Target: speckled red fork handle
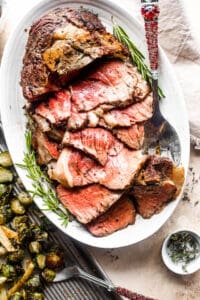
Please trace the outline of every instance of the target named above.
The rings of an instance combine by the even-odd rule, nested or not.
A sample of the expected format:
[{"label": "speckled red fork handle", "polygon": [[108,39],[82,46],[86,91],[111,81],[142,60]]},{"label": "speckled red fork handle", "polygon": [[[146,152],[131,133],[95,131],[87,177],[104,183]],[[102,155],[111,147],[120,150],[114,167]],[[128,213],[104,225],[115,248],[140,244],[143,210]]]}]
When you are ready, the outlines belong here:
[{"label": "speckled red fork handle", "polygon": [[158,21],[159,11],[158,0],[156,1],[157,0],[148,1],[142,0],[142,6],[141,11],[143,18],[144,16],[145,30],[147,43],[149,55],[150,67],[152,72],[152,76],[156,78],[153,79],[157,79],[158,75]]},{"label": "speckled red fork handle", "polygon": [[143,296],[143,295],[136,293],[124,288],[118,287],[116,287],[115,290],[116,294],[120,296],[126,297],[127,299],[134,300],[155,300],[155,299]]}]

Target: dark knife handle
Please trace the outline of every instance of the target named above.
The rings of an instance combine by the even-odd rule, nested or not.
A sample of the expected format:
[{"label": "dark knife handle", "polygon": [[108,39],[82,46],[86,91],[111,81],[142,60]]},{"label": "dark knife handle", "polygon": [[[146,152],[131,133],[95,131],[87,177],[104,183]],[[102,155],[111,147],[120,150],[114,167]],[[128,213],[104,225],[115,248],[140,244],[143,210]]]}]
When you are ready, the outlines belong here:
[{"label": "dark knife handle", "polygon": [[159,8],[158,4],[158,0],[146,1],[141,0],[142,4],[141,13],[144,19],[145,29],[146,38],[149,55],[150,66],[152,73],[153,78],[157,80],[158,74],[158,24]]},{"label": "dark knife handle", "polygon": [[131,291],[125,288],[117,287],[115,287],[115,293],[120,296],[126,297],[127,299],[134,300],[155,300],[155,299],[147,297],[137,293]]}]

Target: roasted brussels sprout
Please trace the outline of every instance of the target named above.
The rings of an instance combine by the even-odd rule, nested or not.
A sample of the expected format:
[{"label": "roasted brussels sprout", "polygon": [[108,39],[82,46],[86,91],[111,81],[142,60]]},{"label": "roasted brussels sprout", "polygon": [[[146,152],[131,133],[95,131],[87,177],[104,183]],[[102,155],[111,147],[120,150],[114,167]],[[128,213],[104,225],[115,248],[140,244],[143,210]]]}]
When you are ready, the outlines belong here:
[{"label": "roasted brussels sprout", "polygon": [[1,152],[0,155],[0,165],[4,167],[11,167],[13,165],[11,157],[8,151],[3,151],[5,152]]},{"label": "roasted brussels sprout", "polygon": [[46,266],[51,269],[56,270],[57,270],[63,267],[64,263],[63,257],[62,253],[51,252],[46,255]]},{"label": "roasted brussels sprout", "polygon": [[44,300],[44,295],[43,294],[38,292],[33,292],[35,293],[28,293],[27,299],[30,300]]},{"label": "roasted brussels sprout", "polygon": [[24,192],[22,192],[18,194],[17,197],[19,201],[22,205],[26,206],[31,204],[33,200],[28,193]]},{"label": "roasted brussels sprout", "polygon": [[27,290],[32,292],[41,291],[43,287],[41,282],[39,274],[36,274],[34,275],[27,280],[25,284],[25,289],[27,289]]},{"label": "roasted brussels sprout", "polygon": [[8,262],[12,264],[12,263],[15,264],[20,262],[24,259],[25,255],[25,253],[23,249],[19,249],[16,251],[8,254],[7,259]]},{"label": "roasted brussels sprout", "polygon": [[17,198],[13,198],[10,202],[10,206],[13,213],[17,215],[23,215],[25,213],[25,209],[24,207]]},{"label": "roasted brussels sprout", "polygon": [[36,255],[35,259],[36,265],[37,265],[40,270],[41,268],[41,270],[45,268],[46,264],[46,255],[40,253]]},{"label": "roasted brussels sprout", "polygon": [[32,241],[29,245],[29,251],[33,254],[37,254],[41,252],[42,248],[42,247],[39,241]]},{"label": "roasted brussels sprout", "polygon": [[10,300],[23,300],[24,298],[22,293],[21,292],[17,292],[13,294],[9,299]]},{"label": "roasted brussels sprout", "polygon": [[53,281],[56,275],[56,272],[54,270],[47,268],[45,268],[42,273],[43,274],[41,274],[43,278],[46,282],[50,282],[49,283]]},{"label": "roasted brussels sprout", "polygon": [[13,180],[13,173],[9,170],[3,167],[0,167],[0,183],[12,182]]},{"label": "roasted brussels sprout", "polygon": [[21,216],[15,216],[12,221],[11,224],[12,228],[15,230],[19,229],[23,223],[24,224],[27,226],[29,221],[29,219],[27,215],[23,215]]},{"label": "roasted brussels sprout", "polygon": [[31,230],[34,240],[42,242],[47,242],[48,238],[48,233],[45,231],[41,230],[41,228],[37,225],[33,224],[31,227]]},{"label": "roasted brussels sprout", "polygon": [[14,266],[9,264],[2,264],[1,268],[1,272],[2,276],[6,277],[7,278],[7,282],[12,282],[17,278],[17,274]]},{"label": "roasted brussels sprout", "polygon": [[30,241],[31,235],[32,237],[30,229],[27,224],[23,223],[22,224],[18,229],[18,237],[19,243],[23,243],[28,241],[29,239]]},{"label": "roasted brussels sprout", "polygon": [[0,205],[4,205],[8,203],[8,200],[13,187],[12,184],[2,184],[1,182],[0,187]]},{"label": "roasted brussels sprout", "polygon": [[0,206],[0,225],[3,225],[9,222],[12,218],[13,214],[9,204],[4,205]]}]

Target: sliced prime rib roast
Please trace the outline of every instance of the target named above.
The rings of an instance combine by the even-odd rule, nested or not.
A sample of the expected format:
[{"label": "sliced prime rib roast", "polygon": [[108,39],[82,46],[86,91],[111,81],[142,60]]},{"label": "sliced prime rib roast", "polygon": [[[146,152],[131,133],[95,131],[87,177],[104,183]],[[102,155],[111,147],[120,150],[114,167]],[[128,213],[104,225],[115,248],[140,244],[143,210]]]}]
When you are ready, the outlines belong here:
[{"label": "sliced prime rib roast", "polygon": [[132,194],[136,200],[137,205],[137,209],[140,215],[144,218],[149,218],[156,213],[160,212],[160,211],[164,206],[165,204],[173,199],[176,192],[176,187],[172,180],[166,179],[162,181],[161,180],[160,184],[140,186],[137,186],[137,185],[133,187]]},{"label": "sliced prime rib roast", "polygon": [[71,96],[68,90],[63,90],[56,93],[54,97],[50,97],[48,101],[44,101],[37,106],[35,110],[35,113],[46,119],[51,123],[49,124],[55,124],[57,125],[65,121],[70,117],[71,113]]},{"label": "sliced prime rib roast", "polygon": [[108,160],[108,156],[116,156],[120,152],[123,147],[123,144],[117,141],[115,137],[108,131],[104,129],[100,128],[88,128],[74,133],[66,131],[62,141],[63,146],[71,146],[82,151],[92,157],[96,159],[101,165],[105,166]]},{"label": "sliced prime rib roast", "polygon": [[107,85],[108,86],[112,86],[116,88],[116,90],[123,99],[125,91],[126,90],[126,94],[134,97],[136,101],[144,99],[150,92],[150,87],[146,80],[143,79],[141,75],[138,71],[136,67],[129,63],[114,59],[110,60],[105,60],[91,69],[90,70],[87,78],[99,81]]},{"label": "sliced prime rib roast", "polygon": [[120,199],[115,203],[103,214],[98,217],[88,224],[86,226],[89,231],[90,232],[95,236],[99,237],[106,236],[118,230],[122,229],[126,227],[130,224],[134,224],[135,223],[136,211],[133,203],[127,196]]},{"label": "sliced prime rib roast", "polygon": [[58,143],[50,141],[46,135],[38,129],[33,132],[32,142],[33,148],[37,150],[37,161],[39,165],[46,165],[52,160],[57,160],[60,154],[59,150]]},{"label": "sliced prime rib roast", "polygon": [[52,160],[57,160],[60,154],[59,149],[59,147],[58,143],[51,141],[48,138],[44,133],[37,128],[38,129],[34,129],[32,140],[32,145],[35,150],[36,148],[37,157],[37,161],[39,165],[46,165]]},{"label": "sliced prime rib roast", "polygon": [[160,211],[164,207],[166,203],[174,199],[180,191],[180,186],[182,186],[184,179],[184,172],[182,167],[178,167],[174,166],[171,160],[167,158],[153,155],[154,156],[149,156],[139,173],[132,188],[131,194],[133,195],[136,202],[136,206],[139,213],[142,217],[147,218]]},{"label": "sliced prime rib roast", "polygon": [[129,63],[115,59],[102,62],[92,69],[88,76],[84,76],[84,79],[78,81],[72,84],[70,88],[72,96],[72,103],[74,104],[78,111],[83,111],[81,112],[89,111],[103,104],[113,105],[116,107],[124,107],[132,103],[145,98],[150,91],[149,85],[143,80],[138,72],[136,67]]},{"label": "sliced prime rib roast", "polygon": [[102,115],[102,120],[98,123],[104,127],[116,128],[114,127],[129,127],[134,124],[138,122],[142,122],[152,117],[153,109],[153,99],[152,94],[149,94],[143,101],[136,103],[133,104],[123,109],[114,109]]},{"label": "sliced prime rib roast", "polygon": [[112,206],[122,196],[123,192],[116,191],[112,191],[98,184],[94,184],[85,187],[73,189],[68,189],[62,186],[63,185],[58,185],[56,189],[57,195],[59,199],[63,204],[69,210],[71,214],[75,216],[79,222],[85,224],[90,222],[101,214],[108,210],[110,206]]},{"label": "sliced prime rib roast", "polygon": [[[81,80],[71,85],[71,95],[67,89],[65,89],[54,94],[37,106],[35,112],[46,119],[53,124],[58,124],[62,121],[68,122],[71,129],[76,129],[88,124],[91,126],[95,126],[93,119],[96,118],[95,122],[98,123],[98,119],[104,112],[114,108],[123,107],[137,101],[137,99],[142,100],[149,94],[149,87],[145,80],[139,88],[140,76],[141,76],[133,65],[117,60],[108,60],[97,64],[95,68],[92,68],[87,78],[84,73],[84,80]],[[104,81],[103,75],[106,79]],[[105,72],[105,77],[103,73],[103,72]]]},{"label": "sliced prime rib roast", "polygon": [[142,123],[138,123],[131,126],[132,127],[124,128],[117,128],[113,130],[114,135],[122,142],[130,148],[136,150],[141,149],[144,139],[144,124]]},{"label": "sliced prime rib roast", "polygon": [[91,12],[83,10],[74,10],[70,8],[57,8],[43,16],[31,26],[26,47],[26,51],[23,60],[23,66],[21,74],[21,81],[24,97],[31,101],[37,100],[44,94],[57,90],[62,86],[65,85],[68,80],[73,78],[80,70],[98,58],[105,56],[116,57],[122,59],[126,59],[128,54],[127,50],[123,46],[112,34],[108,33],[97,16]]},{"label": "sliced prime rib roast", "polygon": [[49,165],[48,173],[51,179],[56,180],[64,186],[70,188],[78,186],[82,186],[94,183],[98,183],[112,190],[123,190],[129,187],[132,183],[137,173],[145,161],[146,156],[142,155],[140,151],[132,151],[126,148],[127,147],[122,147],[121,151],[119,151],[116,155],[112,156],[108,155],[108,160],[105,166],[102,166],[95,162],[95,161],[84,154],[76,150],[69,148],[64,148],[61,153],[56,163]]},{"label": "sliced prime rib roast", "polygon": [[[77,132],[72,132],[66,131],[63,138],[62,143],[65,146],[71,146],[82,151],[98,161],[102,166],[106,165],[109,156],[115,156],[122,150],[123,144],[118,141],[109,131],[102,128],[87,128]],[[143,125],[137,125],[137,124],[127,129],[120,129],[116,130],[116,134],[118,138],[132,149],[138,149],[141,147],[144,133],[144,129]]]}]

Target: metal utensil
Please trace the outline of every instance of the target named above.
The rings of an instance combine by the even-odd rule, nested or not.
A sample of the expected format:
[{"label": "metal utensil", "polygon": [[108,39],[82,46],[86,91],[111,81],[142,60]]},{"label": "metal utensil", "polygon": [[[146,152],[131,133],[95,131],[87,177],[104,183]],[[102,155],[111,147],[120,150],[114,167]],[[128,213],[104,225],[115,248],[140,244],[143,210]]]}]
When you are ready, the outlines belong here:
[{"label": "metal utensil", "polygon": [[163,116],[160,110],[159,106],[158,83],[158,21],[159,11],[158,0],[141,0],[142,5],[141,12],[144,19],[146,38],[148,48],[150,65],[152,76],[153,107],[153,115],[151,119],[146,122],[145,127],[145,135],[143,148],[145,153],[154,154],[160,154],[164,156],[170,157],[175,163],[177,166],[180,162],[181,154],[181,148],[180,141],[178,135],[176,131],[173,127]]},{"label": "metal utensil", "polygon": [[128,299],[135,300],[156,300],[131,291],[124,288],[119,287],[115,287],[110,281],[103,280],[88,273],[76,265],[72,265],[65,268],[57,274],[54,280],[54,282],[58,282],[68,280],[72,278],[82,278],[107,289],[109,292],[113,292],[120,296],[122,296]]}]

